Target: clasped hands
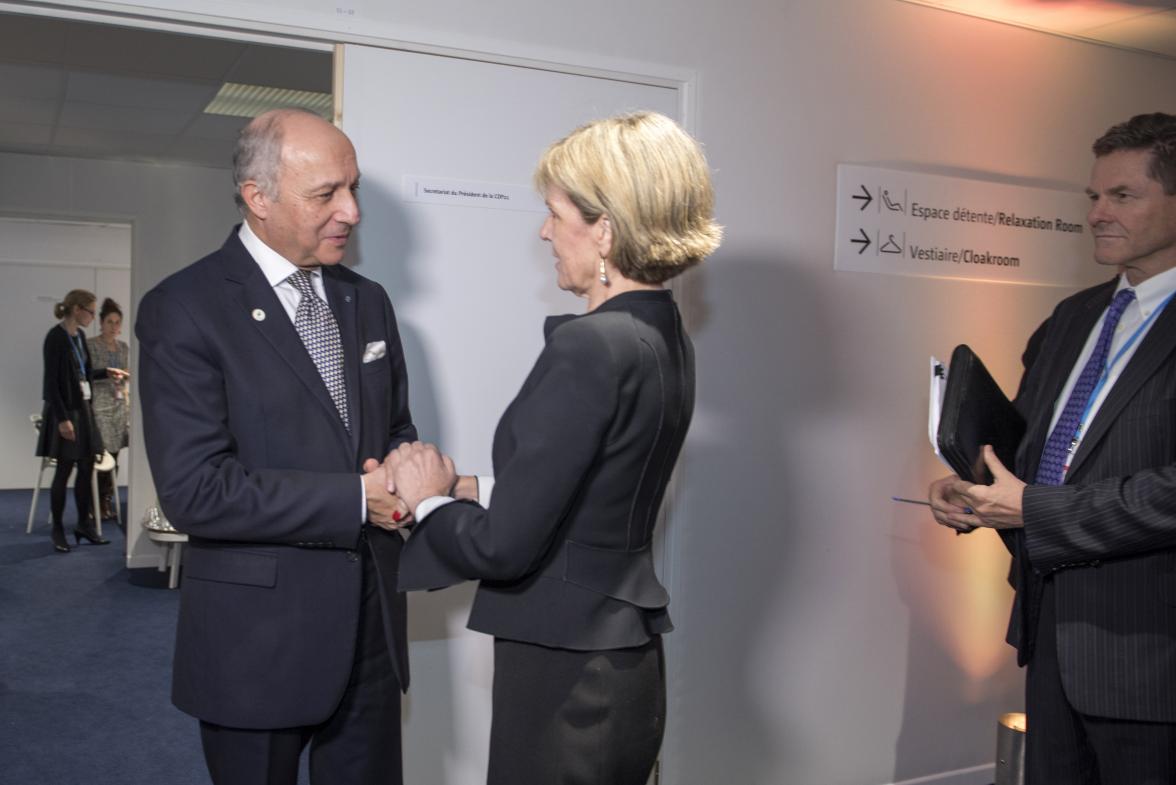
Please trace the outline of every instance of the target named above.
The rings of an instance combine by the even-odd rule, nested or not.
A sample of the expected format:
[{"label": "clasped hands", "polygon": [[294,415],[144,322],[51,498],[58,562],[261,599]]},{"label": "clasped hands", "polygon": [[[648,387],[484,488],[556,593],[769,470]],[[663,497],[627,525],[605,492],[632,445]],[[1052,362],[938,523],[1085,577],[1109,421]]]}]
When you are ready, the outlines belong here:
[{"label": "clasped hands", "polygon": [[1022,501],[1025,484],[1000,462],[991,446],[985,445],[983,449],[983,459],[994,480],[991,485],[972,484],[953,474],[933,482],[929,489],[929,500],[933,516],[938,523],[962,533],[970,532],[979,527],[1002,529],[1023,528]]},{"label": "clasped hands", "polygon": [[393,450],[380,462],[373,458],[364,462],[364,485],[367,498],[369,522],[384,529],[393,530],[409,525],[413,520],[413,512],[422,500],[435,496],[446,496],[452,493],[457,481],[457,477],[453,461],[438,450],[434,445],[421,442],[403,443]]}]

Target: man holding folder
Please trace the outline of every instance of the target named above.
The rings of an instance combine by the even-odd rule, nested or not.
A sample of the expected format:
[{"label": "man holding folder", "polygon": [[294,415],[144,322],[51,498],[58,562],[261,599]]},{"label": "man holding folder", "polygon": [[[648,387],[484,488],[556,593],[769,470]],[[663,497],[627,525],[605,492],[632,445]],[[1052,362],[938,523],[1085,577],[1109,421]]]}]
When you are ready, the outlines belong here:
[{"label": "man holding folder", "polygon": [[1135,117],[1108,130],[1093,146],[1095,158],[1088,190],[1096,262],[1117,269],[1116,278],[1063,300],[1030,339],[1023,358],[1026,368],[1014,403],[1028,424],[1011,471],[986,446],[985,461],[994,478],[992,485],[973,485],[953,475],[933,482],[928,493],[936,521],[964,533],[979,527],[996,528],[1014,556],[1010,578],[1016,593],[1007,641],[1017,648],[1019,664],[1026,665],[1027,781],[1030,785],[1054,784],[1147,785],[1176,782],[1176,307],[1167,307],[1176,292],[1176,116],[1156,113]]}]

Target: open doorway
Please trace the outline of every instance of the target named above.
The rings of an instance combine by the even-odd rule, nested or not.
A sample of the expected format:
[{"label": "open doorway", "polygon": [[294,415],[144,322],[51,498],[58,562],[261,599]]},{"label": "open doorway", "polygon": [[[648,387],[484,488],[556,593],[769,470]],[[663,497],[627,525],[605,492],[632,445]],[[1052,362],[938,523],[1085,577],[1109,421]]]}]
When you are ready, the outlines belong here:
[{"label": "open doorway", "polygon": [[[51,308],[71,287],[94,289],[100,304],[108,295],[120,303],[126,323],[120,338],[130,344],[132,384],[138,360],[132,330],[138,298],[160,279],[220,245],[238,219],[232,198],[231,157],[236,134],[248,118],[274,105],[302,105],[330,117],[332,110],[332,54],[329,45],[283,46],[46,17],[0,14],[0,255],[0,290],[22,316],[21,340],[8,331],[0,346],[0,368],[24,368],[19,389],[5,390],[0,426],[11,457],[0,465],[0,489],[31,489],[38,466],[29,414],[41,411],[40,358],[42,337],[55,323]],[[119,479],[126,497],[126,562],[129,567],[156,567],[163,552],[144,535],[137,523],[155,496],[133,404],[129,448],[123,451]],[[129,257],[118,264],[99,258],[99,246],[82,243],[70,259],[51,260],[49,236],[37,237],[35,221],[43,227],[122,226],[129,234]],[[38,513],[34,534],[46,535],[47,507]],[[17,253],[14,239],[16,226],[23,228],[25,251]],[[58,292],[49,281],[70,277],[70,284]],[[75,281],[84,269],[90,270],[84,286]],[[72,522],[72,504],[67,506],[66,523]],[[118,268],[115,275],[94,272]],[[98,334],[96,321],[87,337]]]}]

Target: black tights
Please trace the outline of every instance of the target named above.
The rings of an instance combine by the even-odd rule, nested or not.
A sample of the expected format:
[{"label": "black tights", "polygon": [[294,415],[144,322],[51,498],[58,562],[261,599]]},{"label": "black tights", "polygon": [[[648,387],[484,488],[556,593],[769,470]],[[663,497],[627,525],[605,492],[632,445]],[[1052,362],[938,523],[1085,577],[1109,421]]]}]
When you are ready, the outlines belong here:
[{"label": "black tights", "polygon": [[91,477],[93,470],[93,459],[77,461],[58,460],[51,487],[50,498],[52,521],[55,526],[61,524],[64,511],[67,484],[71,473],[76,465],[78,472],[75,480],[74,495],[78,513],[78,525],[84,525],[86,520],[92,516],[92,498]]}]

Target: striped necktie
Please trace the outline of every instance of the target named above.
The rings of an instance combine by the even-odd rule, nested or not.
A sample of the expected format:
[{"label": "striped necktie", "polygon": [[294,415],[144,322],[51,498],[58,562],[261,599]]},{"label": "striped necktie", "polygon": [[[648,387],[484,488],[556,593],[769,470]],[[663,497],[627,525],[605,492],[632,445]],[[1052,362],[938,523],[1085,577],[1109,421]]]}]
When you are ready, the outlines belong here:
[{"label": "striped necktie", "polygon": [[1098,381],[1106,370],[1106,362],[1114,332],[1126,308],[1135,297],[1133,289],[1123,289],[1116,294],[1107,311],[1100,334],[1091,357],[1083,368],[1056,424],[1045,445],[1038,468],[1035,483],[1041,485],[1061,485],[1065,475],[1065,469],[1070,451],[1075,444],[1082,416]]}]

